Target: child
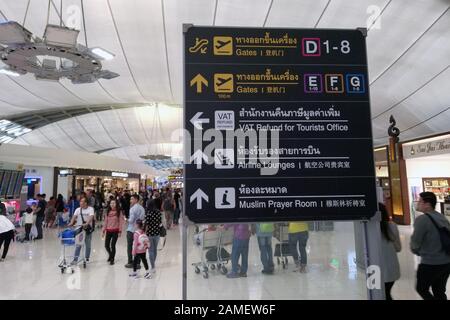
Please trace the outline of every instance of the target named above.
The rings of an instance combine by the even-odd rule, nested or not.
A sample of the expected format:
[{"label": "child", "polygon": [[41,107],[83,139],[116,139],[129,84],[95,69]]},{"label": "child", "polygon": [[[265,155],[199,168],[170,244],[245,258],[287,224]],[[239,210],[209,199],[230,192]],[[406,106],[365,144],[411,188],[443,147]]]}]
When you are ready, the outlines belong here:
[{"label": "child", "polygon": [[[32,208],[28,206],[24,214],[25,230],[26,233],[24,241],[30,241],[30,233],[33,223],[33,218],[34,212]],[[34,207],[36,206],[34,205],[33,205]]]},{"label": "child", "polygon": [[133,263],[133,271],[130,275],[130,277],[137,278],[137,267],[140,263],[141,259],[143,263],[146,271],[144,278],[151,279],[151,275],[146,257],[146,252],[150,245],[149,237],[145,234],[142,220],[138,219],[135,223],[136,230],[134,233],[132,252],[133,258],[134,256]]}]

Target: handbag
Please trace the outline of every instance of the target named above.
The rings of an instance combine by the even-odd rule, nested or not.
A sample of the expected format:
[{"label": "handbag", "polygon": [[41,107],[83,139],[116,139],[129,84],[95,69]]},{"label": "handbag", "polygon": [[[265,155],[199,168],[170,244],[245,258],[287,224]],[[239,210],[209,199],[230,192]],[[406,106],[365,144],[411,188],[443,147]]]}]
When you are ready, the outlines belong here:
[{"label": "handbag", "polygon": [[[87,225],[84,229],[86,233],[87,234],[91,234],[94,230],[94,229],[91,225]],[[80,214],[82,221],[83,224],[85,224],[85,221],[82,213],[82,209],[80,207]]]},{"label": "handbag", "polygon": [[167,233],[166,229],[165,228],[162,224],[160,227],[160,237],[166,237]]}]

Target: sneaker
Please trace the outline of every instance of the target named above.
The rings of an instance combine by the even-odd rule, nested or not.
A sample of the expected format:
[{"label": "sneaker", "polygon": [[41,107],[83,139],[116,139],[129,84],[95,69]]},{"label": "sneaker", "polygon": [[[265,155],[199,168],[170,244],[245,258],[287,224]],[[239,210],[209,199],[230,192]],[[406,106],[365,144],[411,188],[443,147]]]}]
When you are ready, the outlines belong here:
[{"label": "sneaker", "polygon": [[145,279],[151,279],[152,277],[151,273],[150,272],[146,272],[144,276]]},{"label": "sneaker", "polygon": [[239,278],[240,276],[240,274],[231,272],[232,273],[229,273],[225,276],[230,279],[233,278]]},{"label": "sneaker", "polygon": [[302,273],[307,273],[306,265],[302,265],[299,269],[299,272]]},{"label": "sneaker", "polygon": [[109,261],[110,266],[111,265],[114,265],[115,264],[114,260],[113,260]]},{"label": "sneaker", "polygon": [[246,278],[247,277],[247,273],[239,273],[239,277],[245,277]]},{"label": "sneaker", "polygon": [[138,276],[137,272],[131,272],[129,275],[129,277],[133,278],[137,278]]},{"label": "sneaker", "polygon": [[272,270],[262,270],[261,272],[264,274],[273,274],[274,271]]},{"label": "sneaker", "polygon": [[5,258],[0,258],[0,262],[6,261],[5,260]]},{"label": "sneaker", "polygon": [[69,264],[73,266],[78,264],[78,261],[76,260],[74,260]]},{"label": "sneaker", "polygon": [[125,265],[125,268],[132,268],[133,266],[133,264],[131,263],[129,263]]},{"label": "sneaker", "polygon": [[150,268],[150,273],[154,273],[152,274],[156,273],[156,268],[152,268],[151,270]]}]

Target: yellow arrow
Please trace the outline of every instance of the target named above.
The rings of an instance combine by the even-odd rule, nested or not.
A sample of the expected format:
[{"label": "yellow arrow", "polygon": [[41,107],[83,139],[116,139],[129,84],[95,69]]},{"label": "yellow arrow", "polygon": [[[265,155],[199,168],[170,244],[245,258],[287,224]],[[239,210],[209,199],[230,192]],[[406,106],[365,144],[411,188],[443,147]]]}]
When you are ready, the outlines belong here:
[{"label": "yellow arrow", "polygon": [[194,86],[192,85],[196,84],[196,92],[198,93],[202,93],[202,84],[204,84],[207,88],[208,86],[208,82],[201,74],[197,74],[190,82],[190,86]]}]

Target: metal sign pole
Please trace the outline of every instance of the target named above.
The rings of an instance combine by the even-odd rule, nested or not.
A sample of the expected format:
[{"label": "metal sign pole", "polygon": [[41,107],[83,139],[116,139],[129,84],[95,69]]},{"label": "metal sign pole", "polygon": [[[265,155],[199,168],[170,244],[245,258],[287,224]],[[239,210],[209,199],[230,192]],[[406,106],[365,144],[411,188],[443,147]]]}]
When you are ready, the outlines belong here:
[{"label": "metal sign pole", "polygon": [[381,213],[377,212],[375,216],[368,221],[363,221],[362,224],[364,255],[366,280],[367,294],[368,300],[385,300],[384,284],[382,274],[383,270],[381,270],[381,233],[380,229]]},{"label": "metal sign pole", "polygon": [[182,300],[187,300],[187,241],[188,225],[186,215],[183,216],[182,231]]}]

